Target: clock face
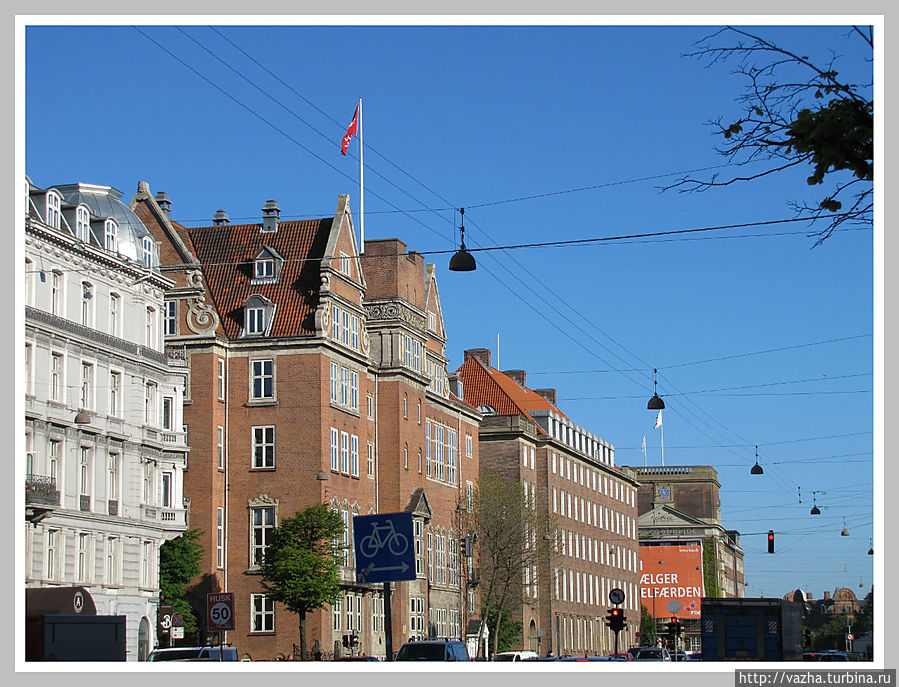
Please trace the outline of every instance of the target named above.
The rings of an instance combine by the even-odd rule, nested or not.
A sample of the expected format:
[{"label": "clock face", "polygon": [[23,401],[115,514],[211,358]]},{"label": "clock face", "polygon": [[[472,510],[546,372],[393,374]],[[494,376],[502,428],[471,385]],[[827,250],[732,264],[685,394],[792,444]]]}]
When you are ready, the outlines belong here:
[{"label": "clock face", "polygon": [[663,499],[668,499],[671,494],[669,487],[660,487],[657,492],[658,496]]}]

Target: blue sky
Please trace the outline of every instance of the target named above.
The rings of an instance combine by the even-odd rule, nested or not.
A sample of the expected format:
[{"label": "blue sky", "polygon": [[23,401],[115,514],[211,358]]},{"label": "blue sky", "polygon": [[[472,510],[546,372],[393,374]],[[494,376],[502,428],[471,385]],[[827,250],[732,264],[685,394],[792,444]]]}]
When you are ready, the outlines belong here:
[{"label": "blue sky", "polygon": [[[413,251],[446,251],[458,244],[458,208],[465,207],[466,243],[478,247],[626,235],[792,218],[789,202],[819,199],[821,187],[806,186],[807,170],[700,193],[659,192],[678,172],[722,166],[708,120],[739,116],[734,99],[743,87],[727,65],[712,66],[681,56],[712,29],[707,26],[198,26],[30,26],[25,41],[25,170],[39,187],[78,181],[112,185],[131,198],[140,180],[171,196],[173,219],[189,226],[210,224],[214,211],[225,208],[233,221],[258,221],[265,199],[276,198],[285,218],[329,216],[343,192],[358,211],[358,162],[337,148],[361,95],[364,105],[366,239],[400,237]],[[815,249],[804,224],[779,224],[651,240],[476,253],[477,272],[449,273],[447,254],[434,255],[449,338],[447,353],[455,370],[467,348],[490,347],[501,369],[526,369],[530,388],[556,387],[560,406],[572,420],[615,444],[618,464],[642,465],[641,440],[646,436],[648,464],[660,464],[660,436],[647,405],[655,366],[664,399],[665,464],[711,464],[719,471],[724,525],[742,532],[748,595],[780,596],[800,586],[817,596],[844,585],[863,595],[872,585],[874,557],[866,555],[873,532],[874,234],[870,229],[840,232]],[[767,27],[757,31],[821,63],[838,53],[837,69],[859,82],[871,82],[871,68],[846,26]],[[777,531],[777,555],[765,554],[766,530]],[[756,447],[765,475],[750,477]],[[823,515],[810,517],[813,493]],[[851,535],[840,537],[844,517]]]}]

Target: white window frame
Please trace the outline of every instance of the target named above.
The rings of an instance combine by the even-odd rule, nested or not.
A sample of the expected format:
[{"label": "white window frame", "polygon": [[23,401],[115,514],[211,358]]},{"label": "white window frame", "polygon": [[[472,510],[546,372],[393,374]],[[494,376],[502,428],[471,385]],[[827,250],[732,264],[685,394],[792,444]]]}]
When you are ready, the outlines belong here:
[{"label": "white window frame", "polygon": [[340,472],[343,474],[349,474],[349,433],[342,431],[340,433]]},{"label": "white window frame", "polygon": [[246,326],[245,333],[248,335],[261,335],[265,334],[266,328],[266,309],[264,306],[246,307]]},{"label": "white window frame", "polygon": [[50,276],[51,281],[50,286],[50,310],[51,314],[63,317],[65,316],[65,281],[61,270],[53,269]]},{"label": "white window frame", "polygon": [[251,467],[254,469],[272,469],[276,467],[276,434],[274,425],[265,425],[263,426],[253,426],[251,431],[252,441],[252,463]]},{"label": "white window frame", "polygon": [[89,242],[90,232],[90,214],[88,209],[84,205],[79,205],[76,209],[76,238],[83,242]]},{"label": "white window frame", "polygon": [[226,373],[225,358],[217,357],[217,389],[218,393],[217,397],[219,401],[224,401],[226,393]]},{"label": "white window frame", "polygon": [[216,448],[217,452],[217,468],[221,470],[225,469],[225,440],[224,427],[220,425],[217,427],[216,438],[217,444]]},{"label": "white window frame", "polygon": [[109,333],[115,337],[120,337],[121,319],[121,297],[118,293],[112,292],[109,298]]},{"label": "white window frame", "polygon": [[109,375],[109,406],[108,411],[110,416],[116,417],[120,417],[121,406],[120,399],[122,392],[122,372],[115,370],[110,370]]},{"label": "white window frame", "polygon": [[60,229],[61,209],[61,197],[53,191],[46,193],[45,219],[48,226],[55,229]]},{"label": "white window frame", "polygon": [[258,568],[261,564],[263,554],[271,542],[271,535],[276,525],[276,506],[265,506],[257,507],[250,507],[250,547],[249,556],[250,568]]},{"label": "white window frame", "polygon": [[[250,361],[250,396],[251,400],[273,400],[276,398],[275,381],[275,363],[274,358],[269,358],[265,359],[256,359]],[[266,393],[266,383],[268,380],[270,387],[269,393]],[[259,387],[257,394],[257,383]],[[267,365],[270,369],[266,370]]]},{"label": "white window frame", "polygon": [[117,252],[117,223],[112,219],[107,219],[104,224],[104,246],[107,251],[115,253]]},{"label": "white window frame", "polygon": [[178,301],[174,299],[165,300],[163,306],[163,322],[164,336],[173,336],[177,335],[177,309]]},{"label": "white window frame", "polygon": [[224,508],[218,507],[216,511],[217,518],[216,523],[216,565],[217,569],[224,569],[224,527],[225,523],[224,512]]},{"label": "white window frame", "polygon": [[81,366],[80,393],[80,408],[86,410],[94,410],[94,387],[95,365],[90,362],[82,361]]},{"label": "white window frame", "polygon": [[339,430],[331,426],[330,431],[330,468],[332,471],[339,472],[340,468],[339,455]]},{"label": "white window frame", "polygon": [[357,435],[353,434],[350,439],[350,474],[354,477],[359,477],[359,438]]},{"label": "white window frame", "polygon": [[88,327],[93,327],[94,319],[94,285],[87,281],[83,281],[81,284],[82,293],[81,298],[81,325]]},{"label": "white window frame", "polygon": [[64,382],[65,358],[63,353],[53,351],[50,357],[50,400],[58,402],[64,402],[64,391],[65,387]]},{"label": "white window frame", "polygon": [[373,442],[367,442],[367,477],[370,479],[374,479],[374,464],[375,448]]},{"label": "white window frame", "polygon": [[153,240],[149,237],[144,237],[142,240],[142,263],[144,267],[151,268],[153,267]]},{"label": "white window frame", "polygon": [[250,634],[268,634],[275,633],[275,611],[274,600],[264,594],[250,594],[250,609],[251,607],[250,630]]},{"label": "white window frame", "polygon": [[150,348],[155,349],[158,345],[156,331],[156,309],[151,306],[147,306],[146,310],[145,329],[145,345]]},{"label": "white window frame", "polygon": [[255,260],[254,277],[256,279],[275,279],[275,261],[273,257],[265,257]]}]

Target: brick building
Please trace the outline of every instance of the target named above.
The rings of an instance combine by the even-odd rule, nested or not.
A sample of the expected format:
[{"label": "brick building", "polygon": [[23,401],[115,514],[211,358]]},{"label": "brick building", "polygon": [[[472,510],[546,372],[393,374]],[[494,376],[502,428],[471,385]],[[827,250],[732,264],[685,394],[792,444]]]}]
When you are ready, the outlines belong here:
[{"label": "brick building", "polygon": [[454,376],[465,400],[485,414],[480,427],[480,463],[522,484],[526,497],[548,513],[556,534],[553,549],[535,568],[525,571],[522,587],[523,648],[548,653],[579,655],[611,652],[615,637],[602,621],[610,605],[609,590],[620,587],[625,593],[624,612],[629,624],[618,640],[624,650],[634,642],[640,619],[637,529],[637,482],[629,471],[615,465],[613,445],[572,422],[557,406],[555,389],[528,389],[525,370],[500,371],[492,367],[489,349],[466,350],[464,362]]},{"label": "brick building", "polygon": [[[691,466],[655,466],[631,468],[641,485],[638,493],[640,536],[644,538],[702,540],[710,550],[715,565],[714,582],[721,597],[744,597],[744,583],[743,552],[737,531],[725,529],[721,521],[720,487],[717,471],[711,466],[695,465]],[[711,585],[707,582],[705,592],[709,595]]]},{"label": "brick building", "polygon": [[[391,608],[394,650],[409,637],[435,636],[460,638],[475,606],[459,554],[459,508],[467,486],[478,473],[477,436],[478,413],[449,393],[446,377],[445,336],[434,268],[398,240],[370,241],[360,256],[346,196],[340,196],[334,217],[282,222],[276,201],[265,201],[262,223],[231,225],[224,210],[216,211],[211,227],[186,228],[171,219],[171,200],[141,183],[131,205],[158,241],[163,272],[177,284],[165,306],[166,348],[189,364],[190,380],[184,411],[192,451],[184,491],[191,499],[191,527],[203,529],[203,576],[192,592],[234,591],[237,628],[226,637],[242,656],[269,660],[291,654],[299,642],[297,617],[264,596],[258,565],[271,531],[281,519],[315,503],[328,503],[346,522],[345,544],[352,546],[352,515],[411,510],[414,518],[417,580],[395,583]],[[341,570],[341,599],[330,608],[307,617],[307,641],[328,655],[341,653],[343,635],[358,634],[358,651],[382,657],[386,649],[383,585],[356,584],[353,550],[347,550]]]}]

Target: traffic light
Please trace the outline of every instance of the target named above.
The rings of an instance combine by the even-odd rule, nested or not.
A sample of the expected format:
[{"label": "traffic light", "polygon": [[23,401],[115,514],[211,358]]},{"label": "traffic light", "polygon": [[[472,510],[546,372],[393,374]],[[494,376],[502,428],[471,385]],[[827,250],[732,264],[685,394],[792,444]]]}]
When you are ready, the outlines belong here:
[{"label": "traffic light", "polygon": [[349,636],[349,645],[350,647],[354,647],[358,646],[359,642],[359,638],[358,634],[354,633]]},{"label": "traffic light", "polygon": [[774,545],[774,531],[769,529],[767,536],[767,550],[769,554],[773,554],[775,552]]},{"label": "traffic light", "polygon": [[473,542],[471,534],[467,534],[462,541],[462,556],[469,557],[473,556]]},{"label": "traffic light", "polygon": [[620,608],[609,609],[607,619],[610,629],[616,633],[621,631],[625,625],[625,619]]},{"label": "traffic light", "polygon": [[349,648],[349,635],[345,634],[342,637],[342,644],[345,648]]},{"label": "traffic light", "polygon": [[683,628],[681,624],[678,621],[677,617],[672,617],[670,622],[667,625],[667,633],[670,638],[674,639],[682,632]]}]

